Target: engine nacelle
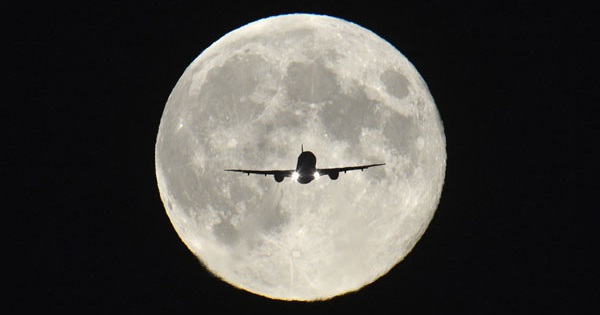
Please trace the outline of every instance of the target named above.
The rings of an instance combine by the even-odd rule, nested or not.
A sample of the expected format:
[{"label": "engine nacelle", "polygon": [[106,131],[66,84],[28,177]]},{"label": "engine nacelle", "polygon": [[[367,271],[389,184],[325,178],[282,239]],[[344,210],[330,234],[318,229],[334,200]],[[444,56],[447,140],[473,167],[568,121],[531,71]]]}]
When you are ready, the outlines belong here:
[{"label": "engine nacelle", "polygon": [[329,173],[329,175],[327,176],[329,176],[331,180],[335,180],[338,179],[339,175],[339,172],[331,172],[333,173]]},{"label": "engine nacelle", "polygon": [[283,181],[284,179],[284,174],[283,174],[278,173],[274,174],[274,177],[275,181],[279,183]]}]

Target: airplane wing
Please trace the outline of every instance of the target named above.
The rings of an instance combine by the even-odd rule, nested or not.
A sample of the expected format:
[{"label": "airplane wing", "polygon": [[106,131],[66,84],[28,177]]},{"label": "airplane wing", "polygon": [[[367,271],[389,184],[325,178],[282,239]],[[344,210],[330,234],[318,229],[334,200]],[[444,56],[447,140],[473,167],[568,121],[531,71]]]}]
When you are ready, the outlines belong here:
[{"label": "airplane wing", "polygon": [[332,168],[321,168],[317,169],[317,173],[318,172],[320,176],[328,175],[332,179],[337,179],[339,175],[340,171],[345,173],[348,171],[357,170],[361,170],[361,171],[370,167],[381,166],[386,164],[384,163],[380,163],[378,164],[374,164],[355,166],[350,167]]},{"label": "airplane wing", "polygon": [[268,175],[273,175],[276,181],[279,182],[283,181],[284,177],[292,177],[294,170],[254,170],[232,169],[227,169],[224,171],[236,172],[245,173],[248,175],[253,174],[264,175],[265,177]]}]

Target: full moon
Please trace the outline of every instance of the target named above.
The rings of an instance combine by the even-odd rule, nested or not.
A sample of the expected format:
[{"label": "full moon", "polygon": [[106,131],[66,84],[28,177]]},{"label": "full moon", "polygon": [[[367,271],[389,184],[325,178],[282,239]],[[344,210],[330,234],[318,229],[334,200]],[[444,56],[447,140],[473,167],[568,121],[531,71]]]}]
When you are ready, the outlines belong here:
[{"label": "full moon", "polygon": [[[186,69],[170,94],[161,119],[155,149],[156,175],[160,194],[171,222],[184,243],[210,272],[233,286],[274,299],[311,301],[331,298],[363,287],[384,275],[408,254],[425,231],[437,208],[443,185],[446,163],[445,136],[437,108],[425,82],[411,63],[394,47],[371,31],[343,19],[311,14],[292,14],[261,19],[228,33],[202,52]],[[317,167],[326,168],[381,163],[386,165],[342,174],[335,181],[323,175],[306,186],[287,178],[279,184],[270,177],[228,172],[224,169],[293,170],[302,146],[317,156]]]}]

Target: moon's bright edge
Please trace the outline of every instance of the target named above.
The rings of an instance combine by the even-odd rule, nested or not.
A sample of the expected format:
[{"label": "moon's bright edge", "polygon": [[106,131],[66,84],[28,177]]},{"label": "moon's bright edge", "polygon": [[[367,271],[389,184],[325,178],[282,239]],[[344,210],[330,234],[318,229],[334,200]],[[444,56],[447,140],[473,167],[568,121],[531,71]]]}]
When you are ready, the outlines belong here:
[{"label": "moon's bright edge", "polygon": [[[160,124],[155,151],[157,181],[162,199],[169,217],[181,239],[210,271],[232,285],[254,293],[276,299],[305,300],[325,299],[359,289],[385,274],[407,255],[425,231],[437,208],[443,184],[446,164],[445,138],[439,114],[425,82],[410,62],[390,44],[365,28],[340,19],[320,15],[294,14],[262,19],[230,32],[210,46],[189,65],[169,96]],[[321,178],[305,186],[287,179],[279,185],[270,177],[223,172],[227,168],[272,169],[294,169],[301,143],[318,157],[317,167],[336,167],[375,163],[387,163],[382,167],[342,174],[337,181]]]}]

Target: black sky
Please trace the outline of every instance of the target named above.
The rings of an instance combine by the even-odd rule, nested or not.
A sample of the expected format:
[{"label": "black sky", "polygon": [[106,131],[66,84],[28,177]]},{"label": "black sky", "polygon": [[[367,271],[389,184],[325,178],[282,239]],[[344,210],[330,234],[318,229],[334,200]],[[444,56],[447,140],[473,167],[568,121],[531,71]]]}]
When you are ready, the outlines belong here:
[{"label": "black sky", "polygon": [[[597,85],[598,27],[591,8],[564,1],[520,1],[498,4],[460,4],[443,1],[415,1],[388,5],[305,2],[290,4],[256,3],[132,5],[118,3],[88,4],[24,4],[5,7],[3,22],[7,88],[3,105],[6,144],[1,171],[9,188],[5,200],[9,268],[5,269],[9,291],[8,313],[146,314],[240,312],[253,314],[276,313],[280,314],[393,313],[402,314],[579,313],[598,304],[598,204],[593,188],[597,188]],[[394,45],[414,64],[428,84],[444,122],[448,155],[446,180],[439,208],[427,232],[407,258],[387,275],[358,292],[319,303],[292,303],[269,300],[234,288],[210,275],[179,239],[165,213],[154,178],[154,144],[160,118],[169,93],[189,63],[206,47],[229,31],[262,17],[293,12],[321,13],[343,18],[368,28]]]}]

